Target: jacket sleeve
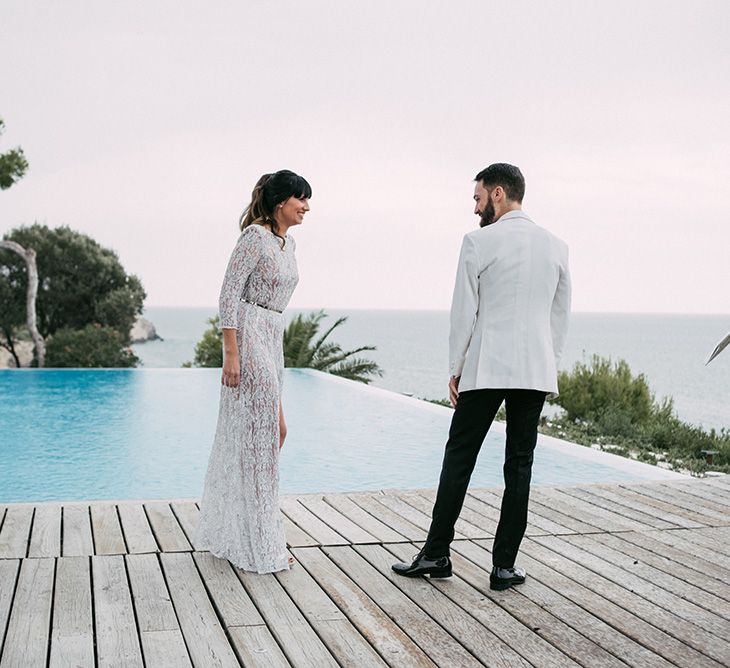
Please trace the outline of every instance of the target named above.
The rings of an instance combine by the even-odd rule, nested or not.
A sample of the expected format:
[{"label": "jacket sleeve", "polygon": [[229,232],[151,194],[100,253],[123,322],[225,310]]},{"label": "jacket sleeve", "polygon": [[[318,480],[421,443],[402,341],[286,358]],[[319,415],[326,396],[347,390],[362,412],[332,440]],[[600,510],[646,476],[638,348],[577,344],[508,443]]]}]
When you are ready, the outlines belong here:
[{"label": "jacket sleeve", "polygon": [[239,303],[246,281],[260,259],[262,250],[262,235],[251,225],[242,232],[233,250],[226,270],[219,297],[219,303],[220,329],[238,329],[238,313]]},{"label": "jacket sleeve", "polygon": [[479,299],[479,262],[476,244],[470,236],[466,235],[463,241],[459,259],[450,315],[449,358],[449,370],[451,376],[459,377],[462,372],[478,311]]},{"label": "jacket sleeve", "polygon": [[571,294],[572,290],[568,259],[567,245],[564,249],[563,258],[560,267],[560,274],[551,309],[551,331],[554,353],[557,366],[563,353],[566,341],[571,307]]}]

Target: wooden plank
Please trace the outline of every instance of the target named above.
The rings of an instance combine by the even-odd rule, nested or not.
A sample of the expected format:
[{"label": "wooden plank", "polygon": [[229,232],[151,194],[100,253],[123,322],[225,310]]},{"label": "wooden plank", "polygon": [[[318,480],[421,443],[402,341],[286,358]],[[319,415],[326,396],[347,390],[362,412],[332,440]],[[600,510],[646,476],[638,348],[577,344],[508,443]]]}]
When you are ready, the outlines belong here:
[{"label": "wooden plank", "polygon": [[[393,494],[389,493],[374,494],[372,498],[382,506],[387,508],[419,528],[427,534],[430,528],[431,520],[430,516],[408,504]],[[455,534],[455,539],[466,539],[465,535],[457,531]]]},{"label": "wooden plank", "polygon": [[[709,500],[689,494],[679,487],[667,488],[655,485],[651,485],[641,489],[641,494],[651,496],[655,498],[663,500],[687,510],[691,510],[715,519],[720,524],[726,524],[730,523],[730,508]],[[627,490],[627,492],[638,493],[638,490]]]},{"label": "wooden plank", "polygon": [[297,559],[344,613],[350,621],[381,655],[387,658],[390,665],[404,668],[412,666],[431,667],[435,665],[421,649],[344,573],[327,558],[319,548],[298,548],[291,551]]},{"label": "wooden plank", "polygon": [[602,531],[640,530],[648,528],[646,524],[635,521],[596,505],[570,496],[557,488],[543,487],[536,487],[531,493],[531,500],[533,499],[589,524]]},{"label": "wooden plank", "polygon": [[[637,593],[651,600],[664,601],[667,608],[719,635],[727,634],[730,626],[717,615],[730,616],[730,606],[727,602],[671,577],[667,574],[661,575],[656,569],[606,546],[597,541],[593,536],[572,536],[565,538],[568,542],[597,557],[610,565],[610,572]],[[718,613],[711,612],[718,609]]]},{"label": "wooden plank", "polygon": [[343,665],[352,665],[362,667],[382,668],[387,665],[347,618],[304,568],[299,566],[276,574],[276,578],[336,659]]},{"label": "wooden plank", "polygon": [[[384,577],[355,550],[349,547],[323,547],[322,551],[372,600],[392,619],[397,620],[398,624],[429,657],[436,665],[481,666],[480,662],[442,627],[401,591],[388,577]],[[327,568],[324,557],[319,556],[318,560],[320,568]],[[427,583],[421,582],[422,586],[431,586]]]},{"label": "wooden plank", "polygon": [[[723,663],[722,657],[727,650],[727,644],[719,643],[714,635],[699,628],[694,624],[678,617],[671,611],[632,592],[627,588],[608,579],[586,567],[580,559],[580,555],[570,555],[571,549],[562,541],[556,541],[557,545],[550,548],[539,543],[542,538],[530,538],[523,541],[519,555],[529,557],[591,591],[597,597],[594,610],[600,617],[602,601],[612,604],[666,634],[673,640],[664,640],[655,634],[647,634],[647,645],[671,661],[683,660],[679,665],[716,667]],[[636,628],[637,634],[643,628],[640,623]],[[588,600],[582,596],[580,604]],[[644,642],[640,636],[639,641]]]},{"label": "wooden plank", "polygon": [[233,650],[226,637],[190,554],[171,552],[162,552],[159,556],[169,590],[193,665],[197,666],[238,667],[239,663]]},{"label": "wooden plank", "polygon": [[91,514],[91,522],[94,540],[95,554],[100,555],[125,554],[127,551],[115,505],[109,504],[94,504],[90,506]]},{"label": "wooden plank", "polygon": [[322,544],[347,544],[350,542],[334,530],[302,505],[293,497],[280,497],[280,506],[283,513],[303,530]]},{"label": "wooden plank", "polygon": [[429,615],[440,623],[447,631],[482,663],[498,668],[530,667],[529,663],[507,645],[491,630],[482,625],[467,612],[452,601],[440,590],[421,579],[399,577],[393,574],[391,567],[396,559],[405,561],[413,549],[411,545],[390,544],[387,551],[383,545],[354,546],[356,551]]},{"label": "wooden plank", "polygon": [[120,555],[111,556],[93,556],[91,561],[92,565],[94,612],[98,661],[98,666],[123,668],[142,667],[143,662],[130,591],[125,568],[124,557]]},{"label": "wooden plank", "polygon": [[[535,499],[535,495],[531,494],[528,510],[528,523],[531,522],[536,526],[541,526],[540,520],[544,519],[549,520],[565,528],[561,533],[573,532],[588,533],[598,530],[594,526],[578,520],[570,515],[560,512],[548,505],[544,505]],[[473,490],[470,493],[480,500],[490,504],[499,509],[501,508],[501,495],[497,495],[487,490]],[[539,488],[533,487],[534,490]]]},{"label": "wooden plank", "polygon": [[257,668],[287,668],[291,665],[268,629],[265,625],[261,626],[230,627],[229,632],[232,642],[244,666],[251,666]]},{"label": "wooden plank", "polygon": [[[236,569],[236,573],[260,612],[282,649],[287,658],[293,666],[309,666],[337,668],[338,663],[311,627],[303,615],[289,597],[273,574],[260,575]],[[315,550],[319,548],[298,548],[298,550]]]},{"label": "wooden plank", "polygon": [[[56,574],[51,637],[50,668],[66,668],[95,665],[91,581],[89,558],[85,556],[59,557],[56,563]],[[60,507],[58,521],[60,526]]]},{"label": "wooden plank", "polygon": [[719,507],[730,507],[730,495],[719,493],[715,489],[706,485],[701,481],[693,480],[691,481],[673,482],[659,485],[660,488],[667,490],[678,489],[686,494],[703,499]]},{"label": "wooden plank", "polygon": [[[482,538],[493,537],[498,521],[494,521],[476,511],[468,504],[465,496],[465,500],[455,527],[460,531],[460,533],[471,538]],[[428,508],[432,509],[436,498],[436,490],[422,490],[417,494],[411,494],[403,498],[423,511]]]},{"label": "wooden plank", "polygon": [[285,515],[282,512],[287,546],[316,546],[320,544],[318,541],[305,532]]},{"label": "wooden plank", "polygon": [[[470,490],[466,496],[464,506],[487,518],[495,528],[499,524],[501,502],[500,498],[483,490]],[[570,529],[551,520],[537,515],[528,507],[528,521],[526,529],[526,535],[561,534],[574,532]],[[475,495],[481,494],[480,499]]]},{"label": "wooden plank", "polygon": [[153,532],[161,550],[165,552],[173,552],[192,551],[192,548],[171,509],[169,503],[157,502],[149,502],[144,504],[145,509]]},{"label": "wooden plank", "polygon": [[680,507],[676,503],[656,498],[656,495],[650,495],[645,488],[636,487],[629,490],[635,493],[635,499],[639,501],[644,505],[659,511],[660,517],[669,516],[672,522],[686,528],[692,528],[710,525],[709,517],[701,513]]},{"label": "wooden plank", "polygon": [[174,630],[179,628],[178,622],[161,568],[157,554],[138,554],[126,556],[126,562],[138,627],[141,632],[148,631]]},{"label": "wooden plank", "polygon": [[307,495],[296,497],[301,504],[348,541],[351,543],[373,543],[379,540],[323,500],[321,496]]},{"label": "wooden plank", "polygon": [[183,668],[192,665],[180,630],[145,631],[140,633],[146,667],[151,668]]},{"label": "wooden plank", "polygon": [[[504,643],[530,663],[541,668],[562,668],[579,665],[539,635],[532,626],[525,626],[499,604],[491,601],[487,605],[485,594],[461,577],[461,571],[457,568],[456,575],[448,580],[431,579],[430,584],[439,590],[488,629],[497,631]],[[500,595],[507,596],[517,593],[511,591]],[[403,554],[400,547],[398,546],[399,554]],[[412,548],[418,550],[419,544]]]},{"label": "wooden plank", "polygon": [[671,534],[687,543],[693,544],[701,548],[703,557],[716,563],[725,569],[730,569],[730,556],[724,551],[715,538],[703,534],[697,530],[688,529],[672,531]]},{"label": "wooden plank", "polygon": [[142,503],[126,504],[118,504],[118,510],[128,552],[131,554],[140,553],[157,552],[159,548],[154,536],[143,507]]},{"label": "wooden plank", "polygon": [[[618,602],[626,607],[629,594],[637,594],[652,605],[660,607],[666,614],[661,628],[678,637],[678,631],[682,633],[682,640],[702,652],[722,663],[730,661],[730,646],[716,634],[723,625],[718,623],[719,619],[701,608],[641,579],[569,542],[576,536],[560,537],[539,536],[530,540],[557,551],[564,556],[593,571],[592,578],[598,575],[620,586],[621,596]],[[705,620],[710,621],[710,626],[705,626]],[[689,626],[681,624],[681,622],[689,622]]]},{"label": "wooden plank", "polygon": [[36,507],[34,516],[28,556],[33,558],[44,557],[60,557],[61,537],[61,505],[45,504]]},{"label": "wooden plank", "polygon": [[651,551],[687,568],[702,574],[707,577],[709,581],[715,580],[725,584],[728,577],[728,570],[712,562],[705,559],[701,547],[694,551],[686,549],[690,544],[681,541],[676,543],[663,541],[661,537],[665,535],[671,536],[673,532],[660,533],[656,532],[644,533],[627,532],[620,535],[622,539],[635,545]]},{"label": "wooden plank", "polygon": [[[665,556],[653,552],[623,539],[625,535],[599,534],[592,537],[596,542],[624,555],[628,559],[622,558],[617,564],[635,561],[640,563],[626,566],[635,573],[641,573],[657,582],[664,588],[677,593],[717,614],[730,617],[730,584],[718,581],[686,565],[676,563]],[[649,569],[644,566],[656,569],[656,574]],[[636,569],[630,567],[636,565]]]},{"label": "wooden plank", "polygon": [[143,653],[147,666],[168,666],[172,668],[191,665],[187,651],[161,568],[157,553],[127,555],[126,561]]},{"label": "wooden plank", "polygon": [[200,512],[197,506],[192,502],[177,502],[171,504],[173,513],[186,536],[187,539],[195,551],[201,551],[202,545],[195,540],[197,526]]},{"label": "wooden plank", "polygon": [[262,625],[264,621],[234,571],[234,567],[225,559],[218,558],[208,552],[194,552],[193,558],[214,604],[226,627]]},{"label": "wooden plank", "polygon": [[335,508],[352,521],[382,542],[404,542],[408,540],[405,537],[391,528],[386,524],[366,511],[356,504],[350,498],[343,494],[324,495],[324,500],[330,505]]},{"label": "wooden plank", "polygon": [[[476,514],[469,511],[469,509],[462,508],[460,515],[456,522],[455,527],[456,534],[462,536],[469,538],[484,538],[494,535],[480,526],[482,520]],[[429,518],[429,529],[436,495],[434,491],[432,500],[426,498],[420,494],[405,492],[399,492],[395,496],[405,503],[413,507]],[[471,517],[475,522],[470,521]]]},{"label": "wooden plank", "polygon": [[657,517],[654,509],[643,504],[633,496],[630,496],[627,490],[620,491],[618,487],[609,488],[601,486],[592,486],[588,487],[571,487],[563,490],[566,494],[589,502],[607,509],[612,509],[617,513],[635,520],[642,525],[638,530],[645,530],[650,528],[659,529],[671,529],[681,526],[681,518],[679,523],[672,522],[668,514],[663,513],[661,518]]},{"label": "wooden plank", "polygon": [[[621,638],[612,638],[610,631],[605,634],[599,631],[590,637],[599,643],[605,637],[603,646],[631,666],[646,668],[665,665],[669,662],[699,668],[717,668],[717,663],[617,604],[590,589],[591,578],[584,578],[578,573],[579,579],[571,579],[562,572],[574,572],[572,564],[567,570],[564,560],[558,569],[545,564],[522,549],[519,556],[520,565],[527,569],[529,580],[536,580],[575,604],[575,609],[567,609],[556,601],[548,607],[555,614],[560,614],[566,622],[570,619],[569,614],[577,614],[573,627],[583,632],[581,611],[586,611],[607,624],[621,634]],[[548,553],[547,549],[526,540],[525,544],[538,558],[543,550]],[[535,594],[535,602],[544,607],[549,598],[539,592]],[[487,548],[491,541],[481,540],[474,543]],[[592,625],[587,630],[592,633]]]},{"label": "wooden plank", "polygon": [[94,554],[93,540],[88,505],[69,505],[62,508],[62,556],[89,556]]},{"label": "wooden plank", "polygon": [[532,628],[543,638],[575,662],[587,667],[602,668],[607,665],[616,668],[624,668],[624,663],[590,639],[591,629],[595,632],[600,622],[582,610],[583,621],[579,632],[563,621],[549,609],[544,609],[534,601],[541,593],[540,583],[528,579],[526,583],[514,590],[515,596],[506,595],[502,592],[493,592],[489,587],[489,572],[491,564],[491,552],[469,541],[455,543],[451,561],[462,578],[492,601],[502,607],[528,628]]},{"label": "wooden plank", "polygon": [[412,541],[426,540],[427,532],[408,521],[396,513],[376,501],[373,494],[367,493],[350,493],[347,496],[351,501],[368,513],[377,518],[399,534]]},{"label": "wooden plank", "polygon": [[24,559],[21,564],[18,581],[0,662],[0,668],[12,668],[38,666],[45,666],[48,648],[54,576],[54,558],[39,558],[37,559]]},{"label": "wooden plank", "polygon": [[[4,559],[0,561],[0,657],[7,626],[7,623],[10,616],[12,602],[21,561],[14,559]],[[2,511],[0,511],[0,519],[2,516]]]},{"label": "wooden plank", "polygon": [[691,531],[693,536],[702,536],[713,541],[713,549],[726,555],[730,556],[730,527],[717,526],[713,527],[702,527]]},{"label": "wooden plank", "polygon": [[4,521],[0,530],[0,558],[24,558],[27,553],[33,518],[33,506],[9,506],[6,511]]}]

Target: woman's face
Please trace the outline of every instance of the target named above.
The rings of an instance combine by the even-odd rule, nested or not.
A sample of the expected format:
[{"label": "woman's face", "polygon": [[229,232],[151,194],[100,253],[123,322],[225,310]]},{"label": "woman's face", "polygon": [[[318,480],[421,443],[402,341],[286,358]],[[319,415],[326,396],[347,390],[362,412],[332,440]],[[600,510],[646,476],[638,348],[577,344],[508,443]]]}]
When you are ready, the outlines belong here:
[{"label": "woman's face", "polygon": [[278,215],[275,217],[278,223],[287,227],[302,224],[305,213],[310,209],[307,197],[299,198],[292,196],[280,205],[278,209]]}]

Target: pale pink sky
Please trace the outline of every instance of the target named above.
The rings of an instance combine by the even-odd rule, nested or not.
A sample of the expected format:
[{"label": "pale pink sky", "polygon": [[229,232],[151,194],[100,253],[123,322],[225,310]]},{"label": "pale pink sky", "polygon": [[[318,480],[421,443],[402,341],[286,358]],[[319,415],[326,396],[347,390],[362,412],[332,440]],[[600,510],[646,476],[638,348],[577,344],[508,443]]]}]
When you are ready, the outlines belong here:
[{"label": "pale pink sky", "polygon": [[0,12],[0,114],[7,123],[0,150],[22,144],[31,165],[27,178],[0,196],[0,233],[35,220],[82,230],[118,252],[126,268],[142,277],[150,305],[215,305],[226,261],[237,236],[237,219],[260,173],[288,167],[306,176],[313,187],[312,210],[296,235],[301,278],[292,307],[448,309],[461,237],[479,222],[472,212],[472,176],[493,161],[519,164],[527,178],[526,212],[570,243],[575,307],[579,311],[729,312],[730,184],[730,39],[730,4],[726,0],[689,2],[663,1],[477,2],[156,2],[5,2]]}]

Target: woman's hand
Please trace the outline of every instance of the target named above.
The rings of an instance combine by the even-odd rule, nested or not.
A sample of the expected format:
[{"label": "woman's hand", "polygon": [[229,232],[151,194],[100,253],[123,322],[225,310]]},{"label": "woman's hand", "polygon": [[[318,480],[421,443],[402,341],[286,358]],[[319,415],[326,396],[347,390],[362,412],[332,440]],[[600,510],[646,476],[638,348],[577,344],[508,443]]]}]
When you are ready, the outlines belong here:
[{"label": "woman's hand", "polygon": [[221,381],[223,385],[232,388],[238,387],[240,382],[240,361],[238,355],[226,355],[224,358]]},{"label": "woman's hand", "polygon": [[224,386],[234,388],[239,386],[240,380],[240,360],[237,341],[236,340],[236,330],[232,329],[223,329],[223,362],[221,382]]},{"label": "woman's hand", "polygon": [[279,449],[280,447],[280,450],[283,446],[285,438],[287,433],[287,429],[284,417],[282,404],[280,402],[279,419],[280,441]]}]

